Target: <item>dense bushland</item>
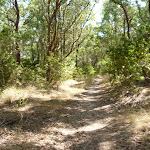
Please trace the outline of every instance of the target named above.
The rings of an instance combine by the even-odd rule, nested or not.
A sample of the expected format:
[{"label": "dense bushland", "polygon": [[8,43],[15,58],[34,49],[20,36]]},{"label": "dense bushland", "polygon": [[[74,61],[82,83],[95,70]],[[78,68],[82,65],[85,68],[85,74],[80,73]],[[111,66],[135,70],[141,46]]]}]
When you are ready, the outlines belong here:
[{"label": "dense bushland", "polygon": [[150,82],[150,33],[150,10],[149,6],[150,2],[145,0],[141,2],[135,2],[124,0],[107,0],[104,2],[102,14],[103,18],[95,27],[87,23],[92,17],[93,4],[88,0],[81,1],[75,0],[61,0],[45,1],[37,0],[24,2],[15,0],[5,1],[5,0],[0,3],[1,7],[0,11],[1,15],[0,32],[0,87],[4,87],[10,85],[24,85],[33,84],[40,87],[49,87],[55,85],[57,81],[58,81],[70,78],[83,78],[87,76],[93,76],[98,73],[109,74],[112,82],[119,79],[121,82],[128,81],[130,82],[144,80],[148,83]]}]

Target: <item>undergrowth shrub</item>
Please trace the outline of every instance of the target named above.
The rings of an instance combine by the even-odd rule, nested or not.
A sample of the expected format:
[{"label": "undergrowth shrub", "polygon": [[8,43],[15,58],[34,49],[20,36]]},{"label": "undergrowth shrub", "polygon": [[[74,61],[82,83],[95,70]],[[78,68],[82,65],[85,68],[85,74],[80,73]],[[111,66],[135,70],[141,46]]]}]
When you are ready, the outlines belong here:
[{"label": "undergrowth shrub", "polygon": [[84,78],[84,72],[83,68],[80,67],[76,67],[73,71],[73,75],[72,73],[73,78],[77,78],[81,79]]},{"label": "undergrowth shrub", "polygon": [[70,79],[72,78],[74,74],[74,70],[76,69],[74,61],[73,63],[70,58],[68,58],[63,62],[62,66],[63,65],[61,72],[61,80],[65,80]]},{"label": "undergrowth shrub", "polygon": [[95,71],[97,70],[91,65],[87,65],[87,66],[80,67],[76,67],[73,72],[73,78],[80,78],[80,79],[84,78],[88,76],[92,76],[97,75],[95,74],[99,71]]},{"label": "undergrowth shrub", "polygon": [[14,58],[12,57],[12,53],[7,52],[3,53],[0,52],[0,57],[1,55],[0,60],[0,87],[5,87],[3,86],[7,85],[13,71],[17,66],[17,64],[15,62]]},{"label": "undergrowth shrub", "polygon": [[144,76],[143,72],[143,68],[147,68],[145,70],[148,77],[150,69],[149,63],[150,65],[150,61],[149,57],[150,55],[149,53],[148,42],[146,42],[144,38],[138,39],[140,38],[135,38],[133,41],[125,40],[121,44],[121,41],[118,45],[110,46],[107,51],[108,57],[107,63],[103,63],[106,67],[107,73],[111,74],[112,76],[112,80],[114,80],[119,79],[121,82],[128,81],[140,80],[141,76]]},{"label": "undergrowth shrub", "polygon": [[12,72],[9,80],[9,84],[12,85],[20,85],[24,84],[27,85],[33,81],[34,81],[36,72],[34,72],[36,71],[29,68],[18,66],[17,68],[12,71],[14,72]]},{"label": "undergrowth shrub", "polygon": [[83,67],[84,73],[86,75],[92,76],[95,75],[96,72],[93,66],[92,65],[88,65],[85,67]]}]

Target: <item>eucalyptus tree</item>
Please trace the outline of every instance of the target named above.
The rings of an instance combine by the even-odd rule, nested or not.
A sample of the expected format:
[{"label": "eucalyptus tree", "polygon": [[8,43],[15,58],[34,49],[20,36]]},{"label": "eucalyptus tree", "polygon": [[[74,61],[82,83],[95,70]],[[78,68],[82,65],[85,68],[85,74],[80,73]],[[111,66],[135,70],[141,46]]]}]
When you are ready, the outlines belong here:
[{"label": "eucalyptus tree", "polygon": [[[99,27],[97,27],[98,37],[99,39],[99,36],[102,40],[98,42],[104,42],[105,44],[105,48],[107,48],[106,52],[107,56],[106,65],[108,73],[112,74],[113,78],[117,78],[119,75],[119,78],[127,80],[130,79],[134,79],[138,78],[143,74],[146,80],[147,77],[148,79],[148,74],[147,74],[149,61],[148,56],[149,58],[149,42],[148,38],[149,28],[149,3],[144,3],[146,4],[145,6],[141,6],[138,2],[134,3],[132,1],[124,0],[110,0],[105,2],[103,12],[103,18],[101,23]],[[146,67],[147,69],[143,69]]]},{"label": "eucalyptus tree", "polygon": [[14,1],[2,1],[0,11],[1,16],[0,29],[0,37],[1,35],[0,42],[0,52],[1,56],[0,63],[0,70],[2,78],[1,79],[3,80],[0,84],[2,83],[4,85],[6,84],[9,78],[11,73],[13,70],[14,61],[12,56],[15,56],[16,62],[20,65],[21,63],[18,37],[19,28],[20,14],[19,10],[18,1],[16,0]]},{"label": "eucalyptus tree", "polygon": [[21,64],[20,54],[18,37],[19,28],[20,18],[20,12],[18,2],[17,0],[11,0],[6,2],[5,3],[5,4],[3,8],[3,12],[6,14],[3,16],[7,17],[8,21],[8,26],[10,26],[13,34],[14,34],[15,40],[15,46],[16,60],[19,65]]},{"label": "eucalyptus tree", "polygon": [[81,1],[75,0],[69,0],[71,1],[65,0],[57,0],[50,1],[40,0],[40,4],[42,5],[42,13],[45,19],[45,21],[47,25],[47,59],[48,66],[47,71],[47,81],[51,81],[51,77],[50,59],[56,58],[54,59],[57,60],[57,64],[61,62],[72,53],[76,46],[78,46],[80,42],[79,41],[81,37],[82,33],[82,31],[88,18],[90,14],[89,9],[90,11],[90,1],[88,0]]},{"label": "eucalyptus tree", "polygon": [[[0,52],[5,57],[1,57],[1,62],[0,67],[2,66],[1,72],[2,78],[1,83],[12,78],[11,75],[14,71],[16,76],[21,82],[22,80],[21,78],[27,79],[32,77],[35,81],[38,75],[39,79],[44,78],[50,83],[50,81],[55,80],[56,77],[61,74],[61,70],[65,61],[66,57],[71,57],[71,55],[83,42],[86,38],[89,33],[90,32],[86,32],[86,22],[90,19],[92,12],[92,8],[90,0],[82,0],[84,1],[76,0],[26,0],[28,1],[20,0],[4,0],[0,4],[2,6],[0,9],[1,16],[0,17],[0,36],[1,34],[0,43]],[[9,69],[4,73],[5,68],[3,64],[8,64],[7,60],[11,60]],[[6,74],[9,74],[6,80]],[[10,67],[14,64],[14,68]],[[17,78],[13,78],[15,82]]]}]

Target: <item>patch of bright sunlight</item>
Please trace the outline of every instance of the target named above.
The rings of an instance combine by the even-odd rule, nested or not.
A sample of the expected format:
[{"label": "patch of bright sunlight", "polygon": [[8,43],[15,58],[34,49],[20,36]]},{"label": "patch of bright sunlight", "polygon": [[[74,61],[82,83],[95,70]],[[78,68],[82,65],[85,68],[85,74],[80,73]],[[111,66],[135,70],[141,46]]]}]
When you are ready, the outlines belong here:
[{"label": "patch of bright sunlight", "polygon": [[115,141],[106,141],[99,143],[99,149],[102,150],[111,150],[113,147],[115,143]]},{"label": "patch of bright sunlight", "polygon": [[29,94],[28,96],[28,91],[25,89],[19,89],[15,87],[11,87],[6,89],[5,89],[0,96],[0,103],[12,103],[12,102],[20,99],[24,99],[28,98]]},{"label": "patch of bright sunlight", "polygon": [[107,126],[110,120],[111,119],[107,119],[105,120],[100,120],[95,122],[88,125],[86,125],[82,127],[76,128],[78,129],[74,128],[71,129],[67,128],[56,128],[56,127],[48,129],[49,131],[58,132],[62,134],[63,135],[73,135],[77,133],[84,132],[90,132],[94,131],[99,130]]},{"label": "patch of bright sunlight", "polygon": [[21,107],[17,110],[21,112],[22,111],[26,111],[32,108],[33,106],[34,108],[33,104],[28,104],[30,105],[26,105],[23,107]]},{"label": "patch of bright sunlight", "polygon": [[92,124],[82,127],[78,129],[80,133],[81,132],[89,132],[93,131],[104,128],[107,124],[100,122],[102,121],[97,121],[99,122],[96,122]]},{"label": "patch of bright sunlight", "polygon": [[77,130],[80,132],[89,132],[101,129],[107,126],[112,119],[113,118],[108,118],[106,119],[98,120],[93,123],[90,124],[79,128]]},{"label": "patch of bright sunlight", "polygon": [[142,96],[150,96],[150,92],[149,88],[144,88],[141,93],[142,94],[144,95]]},{"label": "patch of bright sunlight", "polygon": [[1,138],[0,143],[0,145],[4,143],[8,143],[6,142],[9,141],[13,139],[13,136],[9,135],[8,136]]},{"label": "patch of bright sunlight", "polygon": [[80,83],[74,80],[68,80],[64,82],[60,85],[60,87],[59,88],[64,91],[71,92],[69,93],[76,94],[80,94],[83,90],[84,89],[78,88],[77,88],[74,86]]},{"label": "patch of bright sunlight", "polygon": [[61,133],[63,135],[73,135],[78,132],[77,131],[77,130],[73,128],[73,129],[62,128],[58,128],[54,127],[55,128],[51,128],[48,130],[55,132]]},{"label": "patch of bright sunlight", "polygon": [[141,90],[140,93],[136,98],[136,102],[141,101],[143,101],[146,97],[146,99],[150,98],[150,92],[149,88],[145,88]]},{"label": "patch of bright sunlight", "polygon": [[97,111],[104,110],[108,111],[111,110],[112,106],[110,105],[103,105],[105,106],[95,108],[92,110],[89,111]]},{"label": "patch of bright sunlight", "polygon": [[65,81],[60,85],[63,86],[64,85],[69,86],[73,85],[78,84],[78,82],[74,80],[70,79]]},{"label": "patch of bright sunlight", "polygon": [[60,85],[60,86],[58,90],[49,90],[51,91],[40,89],[42,90],[38,90],[34,87],[28,86],[30,87],[22,88],[10,87],[6,89],[1,93],[0,98],[0,103],[12,103],[17,100],[23,99],[27,99],[28,98],[36,100],[36,99],[44,101],[45,99],[45,101],[53,99],[66,100],[71,99],[75,96],[73,95],[79,94],[83,92],[83,89],[77,88],[74,87],[74,85],[78,84],[78,82],[74,80],[68,80],[64,82]]}]

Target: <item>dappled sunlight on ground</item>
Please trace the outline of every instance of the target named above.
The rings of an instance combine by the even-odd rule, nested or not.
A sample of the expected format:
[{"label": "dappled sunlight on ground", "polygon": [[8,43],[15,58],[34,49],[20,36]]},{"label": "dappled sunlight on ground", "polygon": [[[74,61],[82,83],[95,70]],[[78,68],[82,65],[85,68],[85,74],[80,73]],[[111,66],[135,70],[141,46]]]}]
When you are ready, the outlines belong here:
[{"label": "dappled sunlight on ground", "polygon": [[77,84],[81,84],[84,82],[78,82],[74,80],[68,80],[63,82],[62,82],[60,86],[59,85],[58,90],[52,90],[54,89],[48,90],[39,90],[34,87],[30,86],[26,87],[27,88],[22,88],[12,87],[5,89],[0,96],[1,100],[0,101],[1,104],[6,103],[12,103],[17,100],[24,99],[38,99],[45,101],[53,99],[60,99],[64,100],[73,98],[73,96],[77,94],[81,94],[84,90],[84,89],[75,87]]},{"label": "dappled sunlight on ground", "polygon": [[105,150],[111,150],[112,146],[113,148],[115,144],[115,141],[107,141],[99,143],[99,150],[102,150],[100,149]]},{"label": "dappled sunlight on ground", "polygon": [[61,91],[61,95],[65,96],[63,97],[68,99],[73,98],[73,96],[77,94],[81,94],[84,90],[84,89],[77,87],[76,86],[76,85],[81,84],[83,84],[83,81],[79,82],[78,82],[74,80],[68,80],[64,82],[59,86],[59,90]]},{"label": "dappled sunlight on ground", "polygon": [[[82,81],[78,82],[73,80],[69,80],[61,84],[58,90],[38,90],[34,88],[20,90],[20,94],[24,95],[24,99],[29,99],[24,105],[17,107],[17,99],[22,97],[14,98],[14,102],[10,105],[3,103],[0,106],[0,149],[3,150],[13,150],[11,149],[20,150],[32,149],[39,150],[84,150],[82,149],[91,150],[121,150],[125,149],[130,150],[136,149],[141,150],[145,150],[150,149],[150,145],[145,141],[149,139],[149,130],[150,116],[148,111],[130,110],[131,108],[127,111],[122,102],[117,100],[117,97],[112,95],[109,84],[104,83],[101,77],[94,79],[92,84],[84,89],[80,88],[86,84]],[[149,93],[146,91],[142,91],[141,94]],[[3,96],[8,96],[4,91]],[[24,93],[28,90],[27,94]]]},{"label": "dappled sunlight on ground", "polygon": [[69,128],[71,129],[65,128],[50,128],[49,131],[56,131],[64,135],[73,135],[77,133],[86,132],[91,132],[96,130],[101,129],[108,125],[108,124],[110,120],[111,119],[106,118],[108,119],[96,121],[95,122],[88,125],[82,126],[84,127],[74,128]]}]

